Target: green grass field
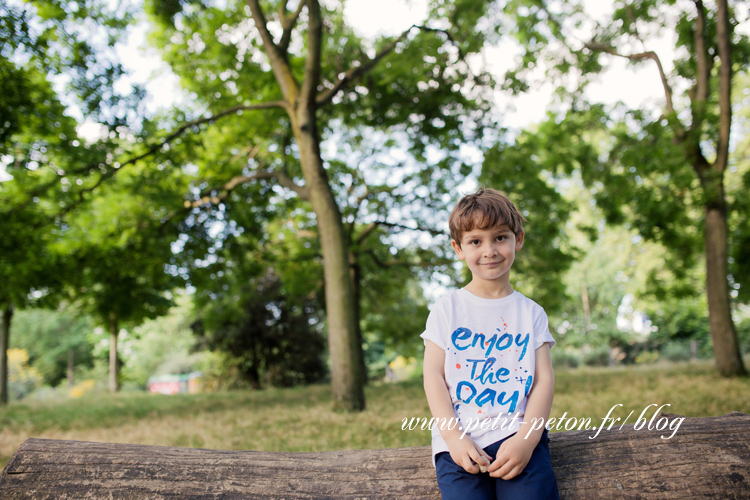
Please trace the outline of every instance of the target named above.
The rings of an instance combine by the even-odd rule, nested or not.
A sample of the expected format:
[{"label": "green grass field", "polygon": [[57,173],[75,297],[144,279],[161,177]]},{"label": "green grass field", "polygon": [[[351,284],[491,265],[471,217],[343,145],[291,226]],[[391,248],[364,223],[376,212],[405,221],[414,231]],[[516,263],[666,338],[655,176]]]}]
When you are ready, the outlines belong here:
[{"label": "green grass field", "polygon": [[[320,451],[344,449],[422,446],[430,444],[429,431],[401,430],[402,418],[430,417],[420,380],[392,384],[373,384],[366,389],[368,409],[360,414],[332,412],[329,386],[324,385],[293,388],[167,396],[142,393],[99,394],[53,402],[45,401],[15,402],[0,409],[0,467],[4,467],[17,447],[28,437],[98,441],[223,449],[275,451]],[[582,419],[588,416],[597,427],[612,406],[622,404],[612,416],[624,418],[632,411],[631,424],[649,404],[671,404],[662,410],[689,416],[719,416],[735,410],[750,414],[750,379],[723,379],[716,374],[710,362],[608,369],[579,369],[556,372],[556,393],[551,416]],[[653,415],[655,408],[651,407],[648,416]]]}]

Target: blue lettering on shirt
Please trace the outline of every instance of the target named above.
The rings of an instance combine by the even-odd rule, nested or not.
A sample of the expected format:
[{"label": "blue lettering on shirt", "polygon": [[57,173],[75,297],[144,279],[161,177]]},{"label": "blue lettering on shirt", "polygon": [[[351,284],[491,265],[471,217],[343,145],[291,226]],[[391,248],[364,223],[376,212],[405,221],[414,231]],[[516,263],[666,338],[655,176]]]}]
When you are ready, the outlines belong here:
[{"label": "blue lettering on shirt", "polygon": [[458,345],[457,341],[469,339],[472,334],[471,330],[461,327],[463,328],[458,328],[452,333],[451,337],[451,341],[455,348],[459,350],[466,350],[469,346],[469,344],[465,345]]}]

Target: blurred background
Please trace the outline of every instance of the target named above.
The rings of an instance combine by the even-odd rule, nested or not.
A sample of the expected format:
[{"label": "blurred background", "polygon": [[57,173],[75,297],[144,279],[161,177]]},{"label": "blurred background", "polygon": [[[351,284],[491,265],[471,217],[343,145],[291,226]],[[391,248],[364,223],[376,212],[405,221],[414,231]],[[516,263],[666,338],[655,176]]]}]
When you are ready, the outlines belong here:
[{"label": "blurred background", "polygon": [[422,333],[431,302],[451,287],[462,286],[471,278],[451,250],[446,218],[457,200],[480,185],[504,190],[527,218],[526,241],[513,269],[513,286],[545,307],[555,340],[556,395],[552,415],[602,418],[613,404],[623,403],[622,416],[653,403],[670,404],[668,411],[694,417],[750,410],[750,382],[746,376],[750,349],[750,23],[747,3],[643,0],[425,0],[417,1],[251,0],[37,1],[7,0],[0,9],[0,465],[28,436],[228,449],[307,451],[428,445],[429,431],[401,431],[404,417],[430,416],[421,386]]}]

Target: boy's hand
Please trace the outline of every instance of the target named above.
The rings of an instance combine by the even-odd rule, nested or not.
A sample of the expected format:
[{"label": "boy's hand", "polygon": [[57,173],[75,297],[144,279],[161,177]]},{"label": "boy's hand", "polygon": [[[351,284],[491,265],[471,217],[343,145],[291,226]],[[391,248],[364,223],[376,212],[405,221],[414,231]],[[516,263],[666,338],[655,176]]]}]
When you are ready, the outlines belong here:
[{"label": "boy's hand", "polygon": [[528,463],[536,446],[533,440],[526,439],[518,432],[503,442],[500,446],[495,460],[488,469],[490,476],[507,480],[514,478],[522,472]]},{"label": "boy's hand", "polygon": [[476,474],[480,472],[480,467],[487,467],[493,459],[468,436],[462,438],[454,438],[447,440],[450,455],[454,462],[463,468],[469,473]]}]

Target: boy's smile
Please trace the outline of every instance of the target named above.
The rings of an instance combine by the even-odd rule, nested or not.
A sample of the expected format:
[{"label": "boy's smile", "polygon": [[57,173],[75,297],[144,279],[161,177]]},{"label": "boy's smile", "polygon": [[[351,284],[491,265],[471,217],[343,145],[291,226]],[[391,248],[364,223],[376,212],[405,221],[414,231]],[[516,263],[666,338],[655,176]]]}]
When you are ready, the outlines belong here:
[{"label": "boy's smile", "polygon": [[524,235],[523,231],[518,237],[505,224],[486,229],[473,229],[463,234],[460,244],[452,239],[452,245],[460,260],[465,260],[472,274],[473,280],[466,288],[475,294],[489,298],[495,298],[504,296],[512,292],[509,281],[509,273],[515,258],[515,252],[521,249]]}]

